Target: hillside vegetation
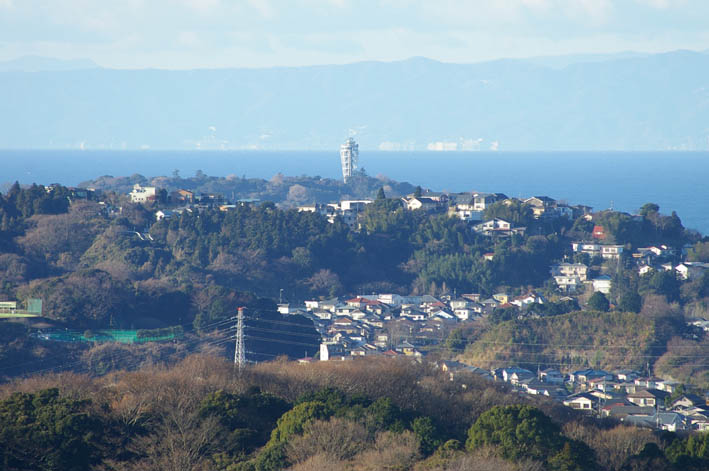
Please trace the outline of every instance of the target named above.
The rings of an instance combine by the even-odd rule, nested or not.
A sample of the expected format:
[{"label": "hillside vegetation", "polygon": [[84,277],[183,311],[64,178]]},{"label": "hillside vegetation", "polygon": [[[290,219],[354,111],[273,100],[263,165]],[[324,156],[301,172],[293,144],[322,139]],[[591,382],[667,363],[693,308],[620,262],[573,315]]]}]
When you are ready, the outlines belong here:
[{"label": "hillside vegetation", "polygon": [[397,470],[429,471],[490,469],[527,471],[536,470],[700,470],[709,465],[709,434],[683,438],[670,433],[660,435],[606,421],[588,421],[552,401],[508,393],[504,386],[470,376],[449,381],[446,375],[428,366],[402,359],[365,359],[346,362],[321,362],[305,365],[281,361],[256,365],[237,375],[229,363],[207,356],[193,356],[171,368],[152,366],[133,372],[118,372],[96,379],[74,374],[34,377],[0,387],[0,461],[7,470],[56,469],[79,471],[94,469],[116,470],[201,471],[349,470],[354,471]]},{"label": "hillside vegetation", "polygon": [[539,319],[529,319],[508,321],[492,326],[466,348],[461,357],[468,363],[483,367],[498,367],[515,364],[523,365],[534,370],[540,365],[569,368],[591,367],[609,369],[626,368],[643,369],[649,357],[658,356],[664,352],[664,344],[675,331],[670,319],[665,318],[655,319],[649,318],[642,313],[577,311],[571,313]]}]

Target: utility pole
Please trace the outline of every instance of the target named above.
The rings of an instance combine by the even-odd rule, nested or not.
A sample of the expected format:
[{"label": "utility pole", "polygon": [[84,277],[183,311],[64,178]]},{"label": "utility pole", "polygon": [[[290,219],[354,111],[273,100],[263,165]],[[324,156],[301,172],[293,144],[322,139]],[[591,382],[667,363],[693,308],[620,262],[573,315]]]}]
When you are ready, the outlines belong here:
[{"label": "utility pole", "polygon": [[239,377],[245,364],[245,355],[244,332],[244,321],[243,317],[244,307],[240,307],[238,308],[235,342],[234,364],[238,369]]}]

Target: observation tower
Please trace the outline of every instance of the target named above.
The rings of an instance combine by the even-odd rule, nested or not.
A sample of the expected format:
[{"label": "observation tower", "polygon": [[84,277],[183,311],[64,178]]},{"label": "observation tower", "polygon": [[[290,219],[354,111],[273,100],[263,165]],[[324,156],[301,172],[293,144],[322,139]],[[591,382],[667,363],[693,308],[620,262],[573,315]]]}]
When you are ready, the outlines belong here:
[{"label": "observation tower", "polygon": [[358,145],[353,138],[348,138],[346,142],[340,146],[340,152],[342,172],[344,182],[347,183],[349,179],[357,168],[358,164],[358,156],[359,154]]}]

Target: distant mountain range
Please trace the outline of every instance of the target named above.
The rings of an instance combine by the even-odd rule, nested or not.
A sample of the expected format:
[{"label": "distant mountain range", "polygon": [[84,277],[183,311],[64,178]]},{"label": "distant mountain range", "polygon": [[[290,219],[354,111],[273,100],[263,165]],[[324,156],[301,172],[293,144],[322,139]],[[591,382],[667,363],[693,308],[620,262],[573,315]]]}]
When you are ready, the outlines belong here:
[{"label": "distant mountain range", "polygon": [[377,62],[286,68],[191,70],[120,70],[101,68],[91,61],[63,61],[41,58],[26,58],[0,64],[0,148],[130,148],[191,149],[198,148],[335,149],[348,135],[355,135],[363,149],[568,150],[709,150],[709,53],[678,51],[661,54],[622,53],[613,55],[588,55],[505,60],[473,64],[449,64],[422,58],[387,63]]},{"label": "distant mountain range", "polygon": [[97,68],[99,67],[96,63],[89,59],[82,59],[66,60],[36,56],[24,56],[13,60],[0,62],[0,72],[11,71],[35,72],[44,71],[57,71],[76,70]]}]

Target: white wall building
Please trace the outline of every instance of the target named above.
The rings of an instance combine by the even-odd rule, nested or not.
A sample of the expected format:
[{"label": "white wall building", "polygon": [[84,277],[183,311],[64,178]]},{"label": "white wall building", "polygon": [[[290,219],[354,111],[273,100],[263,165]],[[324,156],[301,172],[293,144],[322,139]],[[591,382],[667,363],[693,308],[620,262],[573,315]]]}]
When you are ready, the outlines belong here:
[{"label": "white wall building", "polygon": [[143,187],[139,184],[135,184],[132,191],[129,194],[132,203],[144,203],[148,201],[156,200],[157,187]]}]

